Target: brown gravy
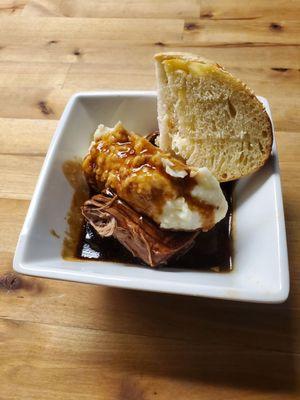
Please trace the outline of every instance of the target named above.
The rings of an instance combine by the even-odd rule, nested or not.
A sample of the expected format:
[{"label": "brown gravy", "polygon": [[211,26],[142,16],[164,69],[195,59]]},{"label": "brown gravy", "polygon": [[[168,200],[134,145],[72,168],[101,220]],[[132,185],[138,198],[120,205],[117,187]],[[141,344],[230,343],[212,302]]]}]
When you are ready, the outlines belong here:
[{"label": "brown gravy", "polygon": [[[214,228],[207,232],[200,232],[196,239],[195,244],[187,253],[172,260],[163,268],[175,268],[194,269],[211,270],[217,272],[223,272],[230,271],[232,267],[231,234],[232,212],[232,194],[234,182],[220,184],[228,202],[229,208],[228,212],[225,218],[217,224]],[[135,264],[144,265],[140,260],[136,258],[114,238],[102,238],[97,235],[94,230],[86,221],[82,226],[80,239],[77,246],[75,257],[84,260],[91,260],[122,262],[128,264]]]},{"label": "brown gravy", "polygon": [[[173,170],[182,172],[187,170],[186,165],[181,161],[165,153],[148,140],[123,129],[109,134],[105,134],[93,144],[88,155],[84,159],[83,166],[89,185],[99,192],[105,188],[110,188],[132,207],[138,211],[144,212],[147,216],[157,222],[166,200],[176,197],[183,197],[191,209],[201,213],[204,230],[209,230],[214,224],[215,207],[190,195],[193,188],[197,185],[197,180],[188,174],[182,180],[171,176],[166,172],[163,157],[171,162]],[[149,174],[148,170],[152,170],[152,175]]]}]

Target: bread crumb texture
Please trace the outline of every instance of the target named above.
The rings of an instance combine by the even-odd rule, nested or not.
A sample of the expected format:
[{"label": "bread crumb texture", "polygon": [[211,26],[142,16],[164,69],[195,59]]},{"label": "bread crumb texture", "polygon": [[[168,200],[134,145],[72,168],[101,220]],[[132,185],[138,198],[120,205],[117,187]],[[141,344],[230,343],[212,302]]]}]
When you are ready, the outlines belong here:
[{"label": "bread crumb texture", "polygon": [[272,145],[272,128],[270,120],[263,106],[247,86],[217,64],[193,55],[170,54],[166,53],[156,56],[156,67],[158,83],[158,115],[160,131],[160,147],[164,150],[171,151],[185,160],[187,164],[197,167],[206,167],[212,171],[219,181],[230,181],[241,177],[253,172],[261,167],[269,157]]}]

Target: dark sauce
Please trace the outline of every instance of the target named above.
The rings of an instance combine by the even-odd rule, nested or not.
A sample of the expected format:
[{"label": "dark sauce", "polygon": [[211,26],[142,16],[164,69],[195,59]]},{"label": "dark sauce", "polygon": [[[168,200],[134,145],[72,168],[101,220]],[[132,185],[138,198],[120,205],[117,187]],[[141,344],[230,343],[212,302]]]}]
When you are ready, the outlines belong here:
[{"label": "dark sauce", "polygon": [[[229,208],[226,217],[207,232],[200,232],[196,239],[193,247],[185,254],[171,260],[163,268],[176,268],[210,270],[217,272],[223,272],[230,271],[232,267],[231,235],[232,213],[232,194],[234,182],[220,184],[228,202]],[[76,257],[81,259],[90,260],[121,262],[121,263],[145,265],[142,261],[135,257],[115,239],[113,237],[105,238],[101,238],[94,230],[89,223],[85,222],[82,227],[81,236],[77,248]]]}]

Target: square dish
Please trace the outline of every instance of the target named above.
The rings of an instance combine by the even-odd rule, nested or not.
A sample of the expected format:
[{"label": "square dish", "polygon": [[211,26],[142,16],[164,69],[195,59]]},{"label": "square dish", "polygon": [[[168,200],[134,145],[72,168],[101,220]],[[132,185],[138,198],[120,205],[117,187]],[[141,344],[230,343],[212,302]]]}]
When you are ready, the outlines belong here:
[{"label": "square dish", "polygon": [[[72,97],[66,107],[49,148],[19,239],[14,259],[14,269],[18,272],[29,275],[126,288],[245,301],[274,303],[286,301],[289,291],[289,276],[284,218],[277,152],[275,142],[273,146],[272,156],[264,167],[255,174],[239,180],[234,189],[233,196],[233,270],[228,273],[219,273],[185,270],[150,269],[139,266],[129,266],[114,262],[88,261],[66,261],[61,256],[62,244],[67,226],[66,219],[71,203],[73,192],[62,171],[62,166],[65,161],[84,156],[89,146],[92,133],[100,122],[111,127],[120,119],[128,129],[144,135],[157,129],[156,92],[133,91],[121,92],[106,92],[78,93]],[[268,100],[260,99],[270,115]],[[49,232],[54,229],[61,238],[54,237]]]}]

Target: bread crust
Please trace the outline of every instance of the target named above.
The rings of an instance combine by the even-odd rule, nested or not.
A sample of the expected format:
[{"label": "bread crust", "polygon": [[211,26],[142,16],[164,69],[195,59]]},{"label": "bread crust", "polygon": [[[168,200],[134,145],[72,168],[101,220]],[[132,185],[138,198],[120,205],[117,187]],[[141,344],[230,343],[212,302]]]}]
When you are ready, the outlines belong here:
[{"label": "bread crust", "polygon": [[[229,178],[225,179],[218,175],[218,180],[221,182],[232,181],[248,175],[260,169],[266,163],[270,156],[272,150],[273,138],[273,129],[271,121],[267,112],[265,108],[255,95],[253,91],[243,82],[239,79],[234,76],[217,63],[203,57],[194,54],[181,52],[167,52],[165,53],[159,53],[154,56],[156,62],[157,68],[161,68],[161,63],[166,60],[170,60],[175,58],[180,59],[186,61],[190,61],[202,63],[208,65],[214,66],[217,70],[221,71],[224,75],[229,77],[234,80],[237,86],[239,86],[253,99],[268,123],[267,136],[265,139],[267,143],[265,154],[260,157],[255,167],[252,166],[247,173],[242,174],[231,171],[231,174]],[[157,83],[160,85],[160,82]]]}]

